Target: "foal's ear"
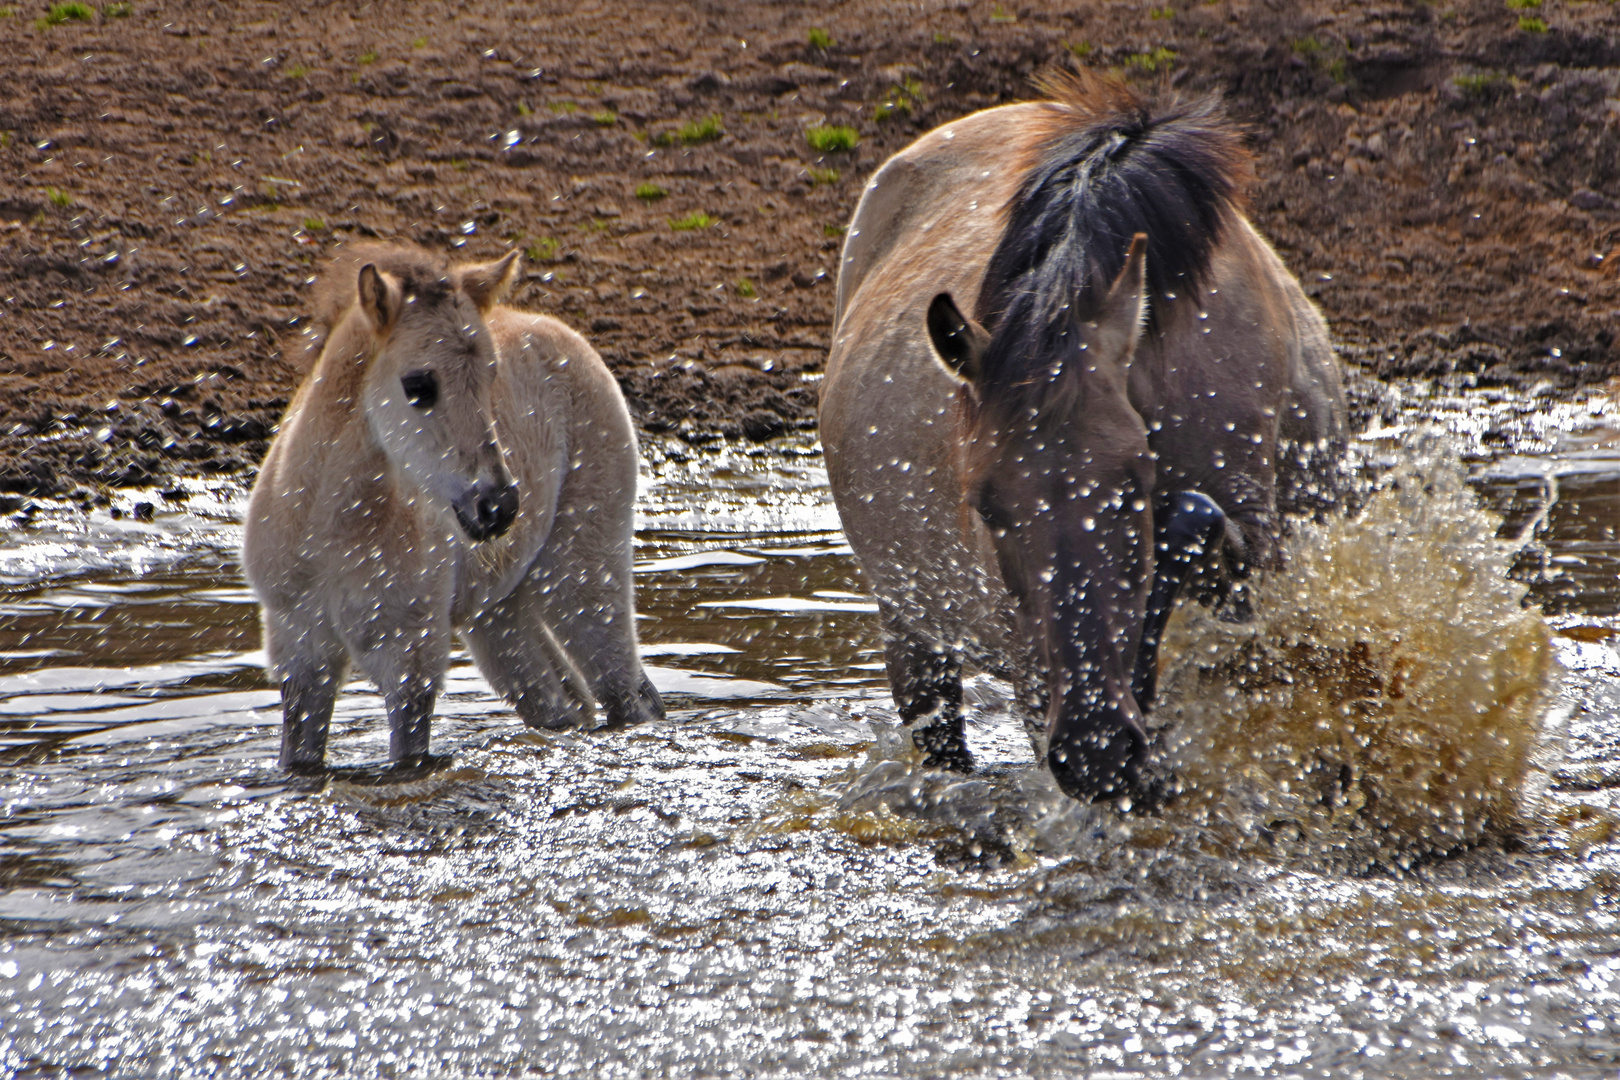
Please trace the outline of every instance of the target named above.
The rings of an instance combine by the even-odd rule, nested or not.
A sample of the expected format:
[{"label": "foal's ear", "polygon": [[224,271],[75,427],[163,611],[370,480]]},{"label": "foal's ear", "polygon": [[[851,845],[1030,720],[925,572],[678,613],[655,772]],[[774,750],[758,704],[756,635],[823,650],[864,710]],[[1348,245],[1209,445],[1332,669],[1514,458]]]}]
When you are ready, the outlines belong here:
[{"label": "foal's ear", "polygon": [[934,298],[927,311],[926,322],[929,338],[936,353],[946,368],[955,376],[970,383],[976,382],[980,374],[981,359],[990,339],[989,333],[979,324],[962,314],[950,294],[943,292]]},{"label": "foal's ear", "polygon": [[1100,361],[1116,360],[1122,368],[1129,363],[1143,328],[1147,310],[1145,257],[1147,244],[1147,234],[1137,233],[1133,238],[1123,267],[1091,322],[1092,330],[1088,344]]},{"label": "foal's ear", "polygon": [[486,312],[502,300],[515,278],[519,265],[519,250],[513,249],[497,262],[462,267],[458,273],[461,288],[475,303],[481,312]]},{"label": "foal's ear", "polygon": [[391,327],[398,316],[402,302],[401,288],[394,279],[380,272],[374,264],[368,263],[359,268],[357,287],[357,302],[378,335],[384,333]]}]

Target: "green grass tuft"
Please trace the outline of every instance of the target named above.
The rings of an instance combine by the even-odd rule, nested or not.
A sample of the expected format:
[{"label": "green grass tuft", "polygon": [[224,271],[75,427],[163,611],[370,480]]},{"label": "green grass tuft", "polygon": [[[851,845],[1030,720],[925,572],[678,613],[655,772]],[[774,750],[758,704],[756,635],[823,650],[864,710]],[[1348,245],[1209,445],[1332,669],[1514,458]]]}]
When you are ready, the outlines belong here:
[{"label": "green grass tuft", "polygon": [[916,78],[907,76],[900,84],[893,87],[885,99],[874,108],[874,121],[879,122],[885,121],[897,113],[903,113],[908,116],[912,115],[915,109],[922,104],[925,95],[923,86]]},{"label": "green grass tuft", "polygon": [[575,102],[569,101],[558,101],[549,103],[546,105],[547,110],[556,115],[569,115],[577,112],[579,107]]},{"label": "green grass tuft", "polygon": [[59,207],[66,208],[72,204],[73,200],[70,194],[60,189],[53,187],[46,187],[45,193],[49,201],[53,204]]},{"label": "green grass tuft", "polygon": [[413,49],[421,49],[426,47],[429,43],[429,39],[425,36],[421,36],[412,40],[411,45]]},{"label": "green grass tuft", "polygon": [[525,250],[525,255],[528,260],[535,263],[552,261],[557,255],[561,246],[556,239],[549,237],[543,237],[528,245]]},{"label": "green grass tuft", "polygon": [[362,65],[368,65],[377,61],[379,57],[378,53],[374,50],[369,50],[358,56],[358,63]]},{"label": "green grass tuft", "polygon": [[1126,58],[1126,67],[1135,72],[1147,75],[1155,75],[1169,71],[1174,65],[1177,55],[1175,51],[1165,47],[1158,47],[1149,52],[1132,54]]},{"label": "green grass tuft", "polygon": [[750,279],[745,277],[738,279],[735,285],[735,292],[740,298],[751,299],[758,297],[758,292],[754,284]]},{"label": "green grass tuft", "polygon": [[841,177],[839,170],[834,168],[820,168],[812,166],[807,170],[813,185],[831,185],[837,183]]},{"label": "green grass tuft", "polygon": [[518,101],[516,108],[517,114],[521,117],[527,117],[533,115],[533,110],[526,102]]},{"label": "green grass tuft", "polygon": [[1528,10],[1539,9],[1542,5],[1543,0],[1506,0],[1506,5],[1509,9],[1518,10]]},{"label": "green grass tuft", "polygon": [[1151,8],[1149,12],[1151,19],[1158,20],[1169,20],[1174,18],[1175,12],[1173,8],[1167,6],[1163,7]]},{"label": "green grass tuft", "polygon": [[668,193],[666,189],[656,183],[644,182],[637,186],[634,192],[635,197],[649,203],[665,198]]},{"label": "green grass tuft", "polygon": [[112,19],[129,17],[133,11],[133,4],[125,2],[109,3],[102,8],[103,19]]},{"label": "green grass tuft", "polygon": [[842,152],[852,150],[858,142],[858,135],[854,128],[846,126],[815,125],[807,129],[805,133],[806,139],[811,148],[820,153]]},{"label": "green grass tuft", "polygon": [[697,211],[685,217],[670,220],[671,228],[676,231],[689,231],[705,229],[714,224],[718,220],[701,211]]},{"label": "green grass tuft", "polygon": [[311,233],[325,231],[326,225],[324,221],[317,217],[306,217],[303,221],[303,230]]},{"label": "green grass tuft", "polygon": [[90,22],[96,14],[89,4],[80,2],[54,3],[48,9],[46,15],[35,21],[35,27],[42,30],[74,21]]},{"label": "green grass tuft", "polygon": [[295,63],[286,69],[284,73],[287,78],[292,79],[301,79],[308,75],[312,69],[306,65],[299,63]]},{"label": "green grass tuft", "polygon": [[673,131],[663,132],[654,138],[654,142],[663,146],[678,144],[683,145],[698,145],[720,139],[725,134],[719,114],[712,114],[700,120],[689,121]]},{"label": "green grass tuft", "polygon": [[599,126],[606,127],[615,125],[619,119],[615,111],[609,107],[591,114],[591,119]]},{"label": "green grass tuft", "polygon": [[1095,47],[1088,39],[1073,43],[1065,42],[1065,46],[1072,55],[1081,60],[1089,58],[1094,51]]},{"label": "green grass tuft", "polygon": [[997,3],[992,6],[991,14],[989,18],[992,23],[1017,23],[1017,15],[1004,8],[1001,4]]},{"label": "green grass tuft", "polygon": [[847,225],[838,225],[828,224],[823,226],[823,235],[829,238],[835,238],[844,236],[847,231]]},{"label": "green grass tuft", "polygon": [[1510,80],[1501,73],[1495,71],[1460,75],[1453,78],[1452,83],[1467,99],[1485,99],[1493,97],[1511,86]]},{"label": "green grass tuft", "polygon": [[1520,16],[1517,23],[1518,29],[1525,32],[1539,34],[1548,32],[1548,25],[1543,19],[1533,16]]},{"label": "green grass tuft", "polygon": [[830,35],[826,30],[818,28],[811,28],[807,36],[809,45],[813,48],[825,51],[831,48],[834,42]]}]

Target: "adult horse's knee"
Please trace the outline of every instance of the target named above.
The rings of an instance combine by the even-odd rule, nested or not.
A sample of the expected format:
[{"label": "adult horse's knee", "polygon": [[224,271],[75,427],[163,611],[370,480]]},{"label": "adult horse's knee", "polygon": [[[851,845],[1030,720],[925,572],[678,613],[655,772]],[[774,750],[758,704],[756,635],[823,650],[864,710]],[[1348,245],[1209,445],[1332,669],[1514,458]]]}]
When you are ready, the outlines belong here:
[{"label": "adult horse's knee", "polygon": [[1120,709],[1106,709],[1055,727],[1050,738],[1046,756],[1049,769],[1065,794],[1080,801],[1097,801],[1134,793],[1142,787],[1142,765],[1146,752],[1146,737],[1141,725]]}]

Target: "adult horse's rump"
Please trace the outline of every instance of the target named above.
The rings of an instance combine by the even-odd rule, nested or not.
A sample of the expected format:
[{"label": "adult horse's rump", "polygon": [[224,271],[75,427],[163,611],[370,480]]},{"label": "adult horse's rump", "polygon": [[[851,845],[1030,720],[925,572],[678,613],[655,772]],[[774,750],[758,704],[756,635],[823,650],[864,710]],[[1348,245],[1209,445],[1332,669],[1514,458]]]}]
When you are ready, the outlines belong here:
[{"label": "adult horse's rump", "polygon": [[832,488],[848,536],[881,603],[890,683],[905,721],[925,720],[917,741],[939,761],[962,764],[960,671],[965,661],[1013,678],[1046,715],[1047,762],[1068,794],[1091,799],[1139,790],[1159,632],[1181,581],[1209,548],[1229,578],[1278,561],[1279,514],[1331,503],[1344,442],[1344,398],[1322,318],[1237,205],[1248,164],[1235,131],[1211,101],[1148,103],[1116,84],[1074,80],[1057,85],[1053,100],[990,109],[941,127],[891,159],[870,181],[847,236],[820,421]]}]

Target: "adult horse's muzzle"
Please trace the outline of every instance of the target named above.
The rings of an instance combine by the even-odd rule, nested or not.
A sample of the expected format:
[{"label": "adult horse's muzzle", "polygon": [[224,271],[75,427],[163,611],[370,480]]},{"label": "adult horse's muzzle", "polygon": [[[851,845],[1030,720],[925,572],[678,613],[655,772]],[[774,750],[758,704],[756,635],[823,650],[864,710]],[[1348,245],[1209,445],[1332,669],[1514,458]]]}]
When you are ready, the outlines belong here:
[{"label": "adult horse's muzzle", "polygon": [[1047,760],[1055,780],[1067,795],[1085,802],[1127,795],[1135,801],[1153,800],[1153,784],[1143,768],[1148,740],[1142,717],[1151,710],[1156,693],[1160,640],[1177,596],[1196,565],[1218,551],[1226,520],[1218,505],[1200,492],[1178,492],[1155,500],[1155,567],[1127,698],[1119,679],[1099,682],[1060,713],[1052,725]]},{"label": "adult horse's muzzle", "polygon": [[1054,725],[1046,757],[1049,768],[1061,791],[1082,803],[1141,793],[1143,787],[1141,765],[1146,753],[1146,736],[1139,719],[1130,715],[1130,708],[1116,706],[1090,710],[1084,717]]},{"label": "adult horse's muzzle", "polygon": [[515,519],[520,504],[516,485],[509,482],[502,484],[478,482],[452,503],[452,508],[461,527],[468,537],[475,542],[487,541],[506,533]]}]

